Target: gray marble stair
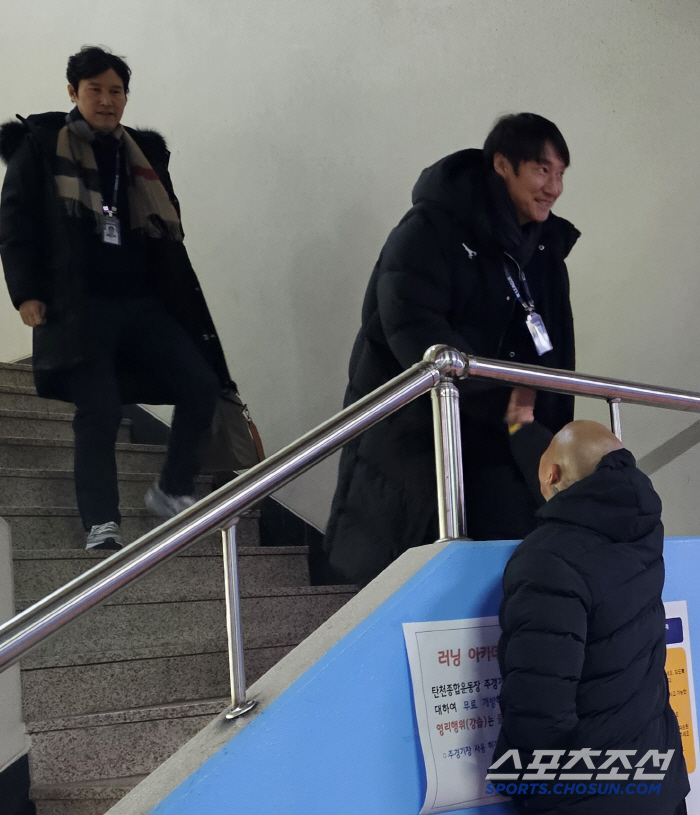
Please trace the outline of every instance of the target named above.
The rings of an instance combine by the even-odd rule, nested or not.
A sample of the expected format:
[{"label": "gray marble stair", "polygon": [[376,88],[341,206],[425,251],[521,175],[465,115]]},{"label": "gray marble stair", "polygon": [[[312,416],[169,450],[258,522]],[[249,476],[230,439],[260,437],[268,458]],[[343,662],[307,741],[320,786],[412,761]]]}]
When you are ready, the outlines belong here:
[{"label": "gray marble stair", "polygon": [[[196,698],[182,700],[183,686],[175,682],[175,699],[164,701],[164,686],[156,707],[143,706],[72,715],[67,696],[60,696],[60,716],[26,722],[32,739],[32,782],[39,784],[107,778],[151,771],[226,706],[227,676],[221,670],[212,690],[219,690],[218,698],[201,702],[203,686],[194,687]],[[103,606],[82,618],[37,651],[31,663],[38,678],[42,659],[47,685],[57,686],[56,669],[68,663],[84,665],[92,658],[108,656],[111,664],[142,660],[151,649],[182,649],[184,643],[194,642],[209,653],[221,655],[213,664],[220,669],[225,661],[225,621],[223,601],[193,601]],[[241,599],[244,644],[249,652],[274,647],[280,655],[301,641],[346,602],[354,593],[347,587],[296,587],[276,589],[260,589]],[[85,680],[82,689],[89,698],[101,690]],[[100,652],[94,651],[94,642],[100,642]],[[133,676],[140,688],[143,677]]]},{"label": "gray marble stair", "polygon": [[34,385],[33,372],[31,365],[14,363],[0,363],[0,383],[4,386],[24,387],[33,389]]},{"label": "gray marble stair", "polygon": [[105,812],[115,804],[140,782],[144,776],[137,776],[125,778],[115,778],[100,782],[73,782],[49,785],[35,785],[34,792],[37,810],[37,815],[92,815]]},{"label": "gray marble stair", "polygon": [[180,746],[198,732],[226,707],[226,698],[220,698],[153,707],[85,715],[52,720],[36,725],[32,732],[32,778],[34,784],[50,784],[91,780],[101,781],[116,777],[130,776],[153,771]]},{"label": "gray marble stair", "polygon": [[[83,550],[85,535],[76,507],[16,506],[0,506],[0,516],[8,522],[11,530],[14,550]],[[122,506],[121,510],[122,518],[121,530],[125,543],[129,543],[153,529],[157,522],[146,509]],[[259,541],[258,527],[259,512],[250,512],[239,519],[237,537],[239,546],[246,547],[257,546]],[[191,551],[201,552],[206,550],[218,554],[221,550],[220,539],[217,534],[195,545]]]},{"label": "gray marble stair", "polygon": [[[201,546],[195,545],[181,555],[165,563],[132,586],[119,593],[111,603],[182,602],[200,599],[224,599],[223,563],[221,551],[212,552],[209,546],[203,552]],[[110,554],[106,552],[88,552],[83,549],[71,550],[16,550],[14,561],[15,602],[18,607],[23,607],[40,599],[94,566]],[[307,549],[303,547],[239,547],[239,572],[241,595],[252,596],[264,589],[304,585],[308,581],[307,562]]]},{"label": "gray marble stair", "polygon": [[[21,438],[50,440],[51,439],[73,440],[72,423],[74,414],[68,410],[71,406],[60,403],[56,403],[55,409],[51,411],[37,411],[13,409],[0,409],[0,438]],[[123,419],[118,436],[118,442],[127,444],[130,440],[131,420]]]},{"label": "gray marble stair", "polygon": [[[22,671],[22,702],[27,721],[46,721],[55,716],[58,710],[75,715],[162,705],[185,699],[210,698],[223,698],[229,690],[227,653],[222,643],[216,651],[208,652],[204,643],[182,641],[174,647],[139,649],[138,658],[131,658],[127,652],[121,660],[99,661],[100,654],[93,655],[94,662],[87,658],[62,660],[67,664],[54,664],[49,660],[36,660],[25,665]],[[245,649],[247,684],[254,682],[291,650],[293,645]]]},{"label": "gray marble stair", "polygon": [[[21,665],[23,712],[32,741],[30,756],[32,795],[39,815],[101,815],[226,706],[229,687],[220,535],[211,535],[82,617],[26,656]],[[72,405],[37,398],[30,367],[0,364],[0,514],[9,524],[12,536],[16,609],[23,609],[110,555],[84,551],[84,532],[75,504],[72,470]],[[241,605],[247,681],[251,684],[351,598],[353,587],[309,587],[306,547],[259,547],[259,513],[253,511],[240,518],[238,529]],[[124,421],[120,429],[117,449],[123,537],[129,543],[159,524],[143,507],[143,495],[163,464],[164,447],[130,443],[130,422]],[[196,487],[200,496],[209,492],[211,479],[200,478]]]},{"label": "gray marble stair", "polygon": [[[50,507],[75,505],[75,492],[72,470],[13,468],[0,468],[0,494],[4,503],[16,506],[30,506],[45,505]],[[129,506],[142,506],[145,493],[157,477],[157,471],[150,472],[119,472],[119,491],[122,504]],[[196,495],[202,497],[209,492],[211,479],[207,477],[199,477],[196,482]]]},{"label": "gray marble stair", "polygon": [[65,403],[38,397],[32,385],[23,386],[7,385],[2,380],[2,372],[0,372],[0,410],[17,410],[39,412],[48,414],[67,409],[69,413],[71,406]]},{"label": "gray marble stair", "polygon": [[[64,470],[72,470],[74,455],[74,444],[72,440],[64,439],[22,438],[0,437],[0,468],[43,470],[49,469]],[[117,443],[116,448],[116,458],[119,472],[126,473],[160,472],[165,459],[166,447],[158,445],[136,445],[128,443]]]}]

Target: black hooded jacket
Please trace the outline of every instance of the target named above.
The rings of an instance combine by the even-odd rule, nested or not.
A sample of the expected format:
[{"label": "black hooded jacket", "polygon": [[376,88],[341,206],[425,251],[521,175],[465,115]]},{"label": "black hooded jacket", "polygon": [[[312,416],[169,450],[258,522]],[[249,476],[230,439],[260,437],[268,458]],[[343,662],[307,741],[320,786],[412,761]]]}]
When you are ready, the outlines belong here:
[{"label": "black hooded jacket", "polygon": [[[35,382],[40,396],[70,401],[67,371],[85,359],[93,346],[84,313],[83,262],[86,246],[83,228],[78,219],[69,217],[60,203],[54,173],[58,133],[66,122],[66,113],[49,112],[0,125],[0,156],[7,164],[0,205],[0,253],[10,298],[17,309],[26,300],[39,300],[47,305],[46,323],[33,329],[33,362]],[[223,352],[205,300],[183,243],[169,240],[145,238],[143,248],[152,290],[186,330],[216,373],[223,388],[231,382]],[[155,381],[151,372],[125,360],[118,371],[123,403],[173,404],[174,397]],[[162,136],[155,132],[125,128],[134,139],[157,174],[179,215],[179,207],[168,172],[169,152]]]},{"label": "black hooded jacket", "polygon": [[[552,214],[536,231],[518,229],[514,207],[501,180],[492,170],[485,172],[481,150],[464,150],[446,157],[422,172],[413,192],[413,207],[390,234],[371,277],[362,307],[362,323],[351,354],[345,405],[354,402],[420,360],[429,346],[442,343],[474,355],[573,369],[575,362],[573,324],[565,259],[580,233],[568,222]],[[430,404],[427,395],[404,408],[343,449],[339,478],[324,545],[324,557],[330,569],[325,580],[367,583],[407,548],[433,540],[437,534],[434,460]],[[465,474],[490,485],[486,501],[523,489],[528,493],[525,522],[492,530],[491,537],[521,537],[532,529],[537,503],[518,474],[503,420],[511,389],[464,381],[459,383]],[[505,263],[518,275],[506,253],[518,258],[529,240],[531,253],[525,269],[538,312],[543,318],[555,350],[537,358],[524,321],[524,311],[515,299],[505,274]],[[552,434],[573,418],[573,400],[565,396],[539,393],[534,416]],[[499,235],[492,189],[500,190],[513,226],[512,235]],[[492,516],[503,515],[502,508],[494,504]]]},{"label": "black hooded jacket", "polygon": [[627,449],[605,455],[595,472],[556,495],[537,513],[543,524],[520,544],[507,564],[503,580],[504,595],[500,612],[499,660],[503,683],[500,699],[503,723],[494,758],[510,750],[590,748],[594,750],[627,749],[638,751],[635,763],[649,750],[676,750],[658,795],[609,796],[537,794],[516,800],[522,812],[565,812],[574,815],[671,814],[689,790],[677,721],[669,703],[665,664],[665,616],[661,596],[664,583],[663,538],[660,498]]}]

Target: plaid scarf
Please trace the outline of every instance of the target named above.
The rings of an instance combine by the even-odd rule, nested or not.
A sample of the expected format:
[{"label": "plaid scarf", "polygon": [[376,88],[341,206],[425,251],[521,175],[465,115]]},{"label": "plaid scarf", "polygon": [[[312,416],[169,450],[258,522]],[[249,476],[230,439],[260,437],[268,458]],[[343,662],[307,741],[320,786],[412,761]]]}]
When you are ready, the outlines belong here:
[{"label": "plaid scarf", "polygon": [[[101,235],[102,209],[103,201],[99,174],[92,146],[96,134],[75,108],[66,118],[66,125],[59,131],[57,144],[55,177],[60,198],[69,216],[92,219],[96,233]],[[119,125],[111,134],[121,141],[125,152],[127,172],[127,187],[130,215],[130,229],[139,231],[147,237],[183,241],[183,233],[179,217],[162,183],[134,139]]]}]

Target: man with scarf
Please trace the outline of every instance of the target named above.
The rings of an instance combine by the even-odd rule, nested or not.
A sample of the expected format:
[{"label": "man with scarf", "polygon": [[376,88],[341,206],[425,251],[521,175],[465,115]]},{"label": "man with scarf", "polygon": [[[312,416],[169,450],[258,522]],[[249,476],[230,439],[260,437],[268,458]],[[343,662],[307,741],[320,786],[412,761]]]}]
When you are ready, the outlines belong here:
[{"label": "man with scarf", "polygon": [[[423,171],[413,191],[413,206],[389,236],[372,275],[364,300],[361,327],[351,355],[346,406],[419,361],[432,344],[447,344],[467,354],[565,369],[574,369],[574,334],[565,259],[580,234],[570,223],[550,212],[562,191],[564,171],[569,164],[569,150],[557,126],[537,114],[525,113],[501,117],[487,138],[483,150],[468,149],[449,155]],[[431,410],[427,397],[413,402],[345,447],[341,456],[338,485],[322,550],[311,553],[313,581],[365,584],[408,548],[437,539],[437,516]],[[552,435],[573,418],[573,401],[568,397],[466,381],[459,383],[468,533],[474,540],[521,539],[535,527],[535,512],[541,502],[536,477],[538,459]]]},{"label": "man with scarf", "polygon": [[124,60],[98,47],[85,47],[67,61],[68,93],[75,106],[69,113],[39,113],[0,128],[0,154],[8,164],[0,206],[0,251],[10,296],[24,323],[33,328],[33,363],[38,395],[75,403],[75,482],[78,507],[87,535],[87,549],[117,549],[122,546],[115,447],[123,403],[175,404],[170,443],[162,474],[146,495],[147,508],[163,518],[171,517],[192,504],[201,442],[210,427],[219,390],[231,383],[224,356],[198,282],[184,247],[179,208],[168,173],[169,152],[159,133],[129,129],[120,124],[127,100],[131,72]]}]

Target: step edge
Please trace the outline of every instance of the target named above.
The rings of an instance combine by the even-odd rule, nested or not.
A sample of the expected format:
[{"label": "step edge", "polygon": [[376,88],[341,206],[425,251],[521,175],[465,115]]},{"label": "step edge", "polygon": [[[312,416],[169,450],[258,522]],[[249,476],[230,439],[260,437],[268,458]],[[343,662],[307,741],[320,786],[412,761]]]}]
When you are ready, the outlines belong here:
[{"label": "step edge", "polygon": [[[336,596],[347,594],[354,596],[357,592],[357,586],[315,586],[304,585],[286,587],[266,586],[240,591],[240,600],[273,599],[284,598]],[[121,602],[116,597],[114,602],[105,601],[98,607],[125,608],[160,606],[185,605],[192,603],[214,603],[219,604],[224,602],[224,596],[219,597],[210,597],[164,600],[155,600],[151,602],[145,602],[141,600]],[[15,613],[21,613],[39,601],[28,601],[15,598]],[[128,591],[126,587],[121,591]]]},{"label": "step edge", "polygon": [[[56,439],[37,437],[7,436],[0,436],[0,446],[13,447],[25,446],[28,447],[40,447],[58,449],[74,449],[76,443],[71,439]],[[114,449],[118,452],[155,453],[161,454],[166,453],[168,449],[166,445],[137,444],[126,442],[117,442]]]},{"label": "step edge", "polygon": [[[13,561],[60,560],[80,560],[99,561],[107,558],[114,553],[106,552],[96,552],[83,549],[14,549],[12,555]],[[308,554],[309,546],[283,546],[271,547],[249,546],[239,546],[237,550],[240,557],[286,556],[293,557]],[[194,546],[179,555],[191,558],[212,558],[221,559],[221,553],[206,554],[193,551]]]},{"label": "step edge", "polygon": [[180,702],[140,708],[132,708],[94,713],[27,721],[26,726],[30,735],[69,730],[79,730],[160,721],[170,721],[218,714],[225,708],[228,701],[227,697],[215,697],[198,700],[184,700]]},{"label": "step edge", "polygon": [[140,775],[138,776],[129,776],[110,779],[93,779],[93,780],[58,783],[42,783],[32,784],[30,791],[30,797],[34,800],[46,801],[75,800],[98,800],[116,797],[115,795],[90,795],[89,792],[114,792],[122,797],[148,776]]},{"label": "step edge", "polygon": [[[227,653],[225,643],[212,647],[207,643],[195,642],[188,642],[175,645],[135,649],[133,656],[125,656],[123,651],[118,658],[107,658],[99,659],[97,654],[82,654],[74,655],[81,660],[67,662],[65,657],[61,655],[52,655],[48,658],[35,658],[35,664],[26,665],[32,658],[30,657],[20,662],[22,674],[33,672],[70,669],[131,662],[135,663],[153,660],[163,660],[179,658],[194,658]],[[272,649],[288,649],[298,646],[298,640],[292,642],[278,643],[249,646],[245,646],[245,653],[250,653]],[[106,657],[114,656],[116,652],[107,652]]]}]

